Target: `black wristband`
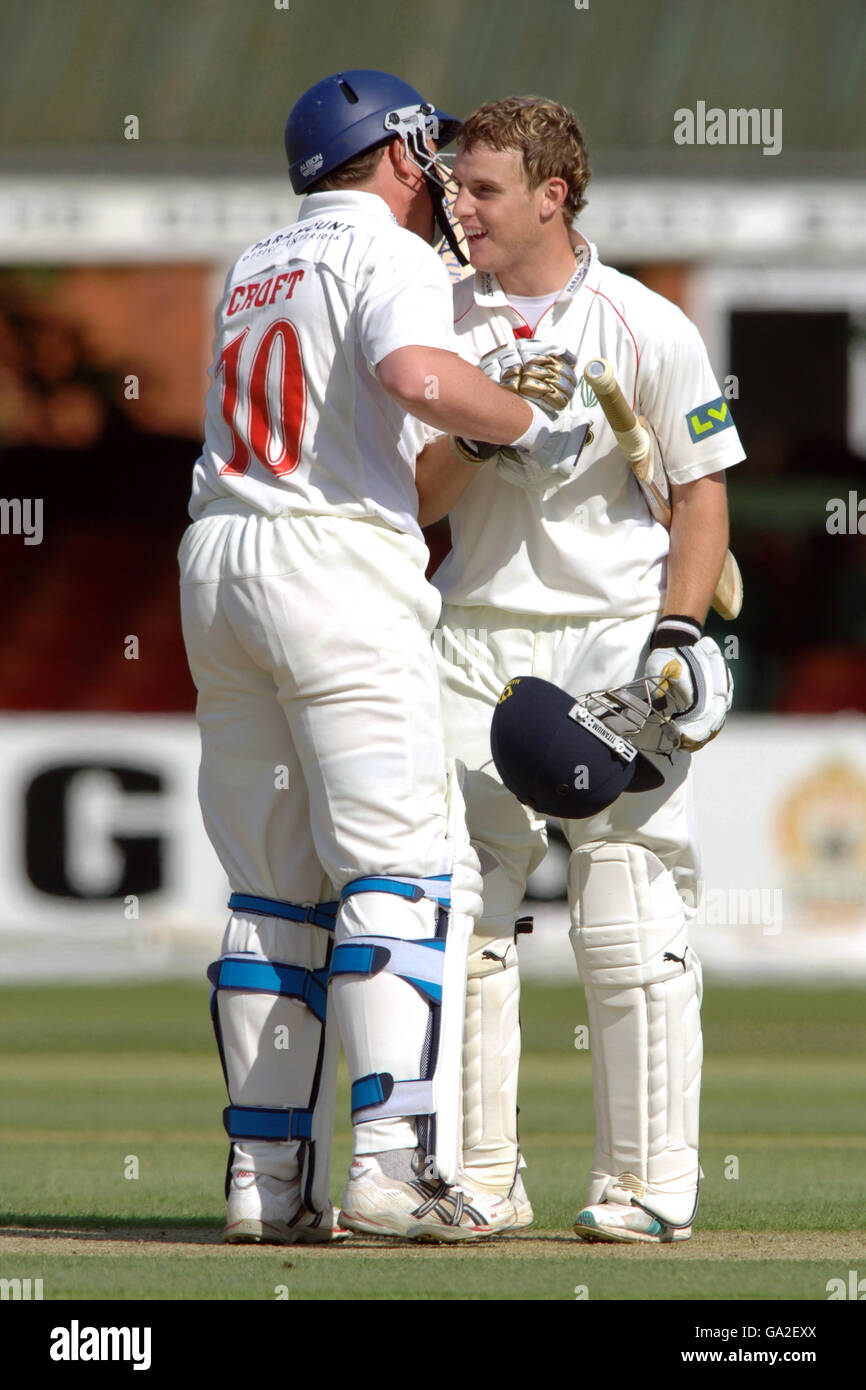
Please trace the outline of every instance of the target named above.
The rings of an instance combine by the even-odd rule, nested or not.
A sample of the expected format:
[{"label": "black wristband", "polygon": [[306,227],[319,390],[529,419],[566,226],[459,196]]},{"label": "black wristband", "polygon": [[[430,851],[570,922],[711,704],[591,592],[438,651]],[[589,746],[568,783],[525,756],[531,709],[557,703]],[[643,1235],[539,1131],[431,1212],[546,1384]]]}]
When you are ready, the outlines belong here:
[{"label": "black wristband", "polygon": [[700,640],[703,634],[703,626],[695,619],[687,615],[664,615],[659,621],[651,638],[650,650],[669,647],[684,647],[693,645]]},{"label": "black wristband", "polygon": [[465,462],[474,466],[479,466],[490,459],[500,449],[499,445],[468,439],[458,436],[451,436],[451,446],[453,451]]}]

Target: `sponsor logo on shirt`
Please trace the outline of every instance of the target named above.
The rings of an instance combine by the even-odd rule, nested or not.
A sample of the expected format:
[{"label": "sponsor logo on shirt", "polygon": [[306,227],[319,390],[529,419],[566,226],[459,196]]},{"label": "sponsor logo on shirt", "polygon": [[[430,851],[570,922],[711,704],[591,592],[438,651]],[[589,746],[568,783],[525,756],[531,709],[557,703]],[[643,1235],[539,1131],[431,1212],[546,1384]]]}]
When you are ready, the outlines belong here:
[{"label": "sponsor logo on shirt", "polygon": [[717,433],[733,425],[733,420],[726,402],[721,396],[688,412],[686,418],[690,436],[693,442],[698,442],[709,435]]},{"label": "sponsor logo on shirt", "polygon": [[598,401],[595,392],[589,383],[582,375],[579,380],[579,389],[581,401],[585,407],[591,408],[597,405]]},{"label": "sponsor logo on shirt", "polygon": [[565,287],[563,293],[573,296],[582,284],[589,270],[591,257],[587,247],[581,247],[575,252],[576,264],[576,270]]}]

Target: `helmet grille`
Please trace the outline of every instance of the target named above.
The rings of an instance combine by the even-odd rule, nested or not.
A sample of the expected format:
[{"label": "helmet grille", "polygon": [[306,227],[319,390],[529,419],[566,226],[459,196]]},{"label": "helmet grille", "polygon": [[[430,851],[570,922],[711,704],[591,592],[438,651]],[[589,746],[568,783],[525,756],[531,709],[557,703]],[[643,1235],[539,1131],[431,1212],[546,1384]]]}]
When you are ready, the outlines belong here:
[{"label": "helmet grille", "polygon": [[346,80],[340,80],[339,85],[340,89],[348,102],[354,104],[358,102],[359,98],[354,90]]}]

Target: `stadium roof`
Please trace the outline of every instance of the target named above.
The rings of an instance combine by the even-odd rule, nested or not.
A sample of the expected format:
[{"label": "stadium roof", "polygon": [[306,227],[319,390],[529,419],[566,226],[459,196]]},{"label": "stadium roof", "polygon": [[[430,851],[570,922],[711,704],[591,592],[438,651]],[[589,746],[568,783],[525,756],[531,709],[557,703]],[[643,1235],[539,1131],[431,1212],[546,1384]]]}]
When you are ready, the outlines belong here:
[{"label": "stadium roof", "polygon": [[[463,115],[485,100],[530,90],[554,97],[578,111],[596,169],[767,179],[801,173],[856,174],[866,169],[866,3],[855,0],[609,0],[449,0],[398,6],[391,0],[245,0],[43,0],[25,7],[6,0],[0,14],[0,161],[7,169],[270,173],[283,166],[282,123],[294,100],[308,84],[341,67],[380,67],[404,76],[443,107]],[[756,145],[676,145],[676,110],[697,111],[700,101],[708,108],[745,108],[783,112],[783,150],[769,157]],[[139,139],[124,139],[124,117],[139,117]]]}]

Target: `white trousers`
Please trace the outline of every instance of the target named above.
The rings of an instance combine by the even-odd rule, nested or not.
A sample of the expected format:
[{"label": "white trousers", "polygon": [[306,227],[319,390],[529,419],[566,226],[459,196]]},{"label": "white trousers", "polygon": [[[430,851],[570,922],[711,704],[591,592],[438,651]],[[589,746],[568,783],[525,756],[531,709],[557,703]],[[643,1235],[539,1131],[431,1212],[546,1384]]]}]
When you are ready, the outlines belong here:
[{"label": "white trousers", "polygon": [[[467,765],[464,794],[471,838],[485,867],[485,848],[497,859],[503,873],[485,878],[484,923],[504,936],[511,930],[530,874],[543,859],[546,849],[545,821],[503,787],[490,753],[490,725],[495,705],[507,679],[527,674],[545,679],[576,695],[613,688],[640,677],[657,615],[581,622],[504,612],[500,609],[445,605],[435,639],[447,752]],[[651,849],[672,873],[679,890],[695,893],[699,868],[691,808],[688,753],[676,753],[672,762],[653,759],[666,775],[664,785],[657,790],[620,796],[608,809],[591,818],[562,822],[563,831],[572,849],[593,841],[633,842]]]},{"label": "white trousers", "polygon": [[180,548],[182,620],[190,666],[198,691],[197,716],[203,742],[199,789],[206,829],[235,891],[298,902],[311,901],[363,874],[437,874],[450,869],[445,850],[445,770],[439,699],[430,635],[439,611],[439,595],[423,576],[428,552],[420,541],[373,522],[316,516],[277,519],[236,513],[207,516],[187,529]]},{"label": "white trousers", "polygon": [[[438,687],[430,638],[441,605],[438,593],[424,578],[427,550],[421,541],[373,521],[303,515],[277,519],[226,510],[207,515],[187,529],[180,547],[182,619],[188,657],[198,691],[197,714],[202,743],[199,794],[205,826],[234,891],[298,904],[333,899],[349,881],[366,876],[435,876],[451,872],[451,850],[446,841],[446,776]],[[387,1072],[398,1080],[417,1077],[431,1010],[414,989],[390,974],[373,979],[344,977],[331,988],[353,1082],[370,1072]],[[364,934],[416,940],[434,935],[436,906],[375,891],[350,897],[338,913],[336,941]],[[238,1015],[236,1044],[225,1050],[231,1103],[273,1106],[278,1083],[257,1061],[274,1038],[229,998],[220,1007]],[[363,1151],[415,1145],[415,1130],[408,1120],[386,1120],[364,1127]],[[231,918],[222,950],[262,953],[261,939],[241,912]],[[300,1048],[285,1053],[287,1105],[310,1089]],[[243,1150],[263,1170],[278,1174],[267,1142]]]},{"label": "white trousers", "polygon": [[[490,754],[490,723],[501,690],[509,678],[530,675],[546,679],[576,695],[616,687],[640,676],[656,616],[578,623],[509,613],[490,608],[446,606],[436,637],[447,751],[467,764],[464,791],[470,835],[482,865],[484,906],[470,947],[463,1071],[464,1166],[472,1181],[506,1194],[513,1188],[519,1156],[517,1129],[517,1083],[520,1046],[518,961],[512,933],[529,875],[545,856],[546,822],[503,787]],[[591,818],[561,823],[573,851],[592,842],[616,842],[647,847],[670,869],[679,890],[693,889],[698,869],[689,811],[688,755],[676,755],[672,764],[660,759],[666,782],[656,791],[623,795],[605,811]],[[641,1148],[642,1138],[630,1121],[644,1107],[640,1049],[626,1047],[610,1080],[614,1095],[608,1095],[607,1079],[595,1085],[599,1135],[610,1132],[604,1116],[625,1110],[628,1149]],[[569,873],[572,921],[578,920],[581,904],[574,900],[576,875]],[[593,1055],[601,1055],[605,1039],[601,1026],[594,1026]],[[611,1163],[609,1157],[599,1156],[597,1164]]]}]

